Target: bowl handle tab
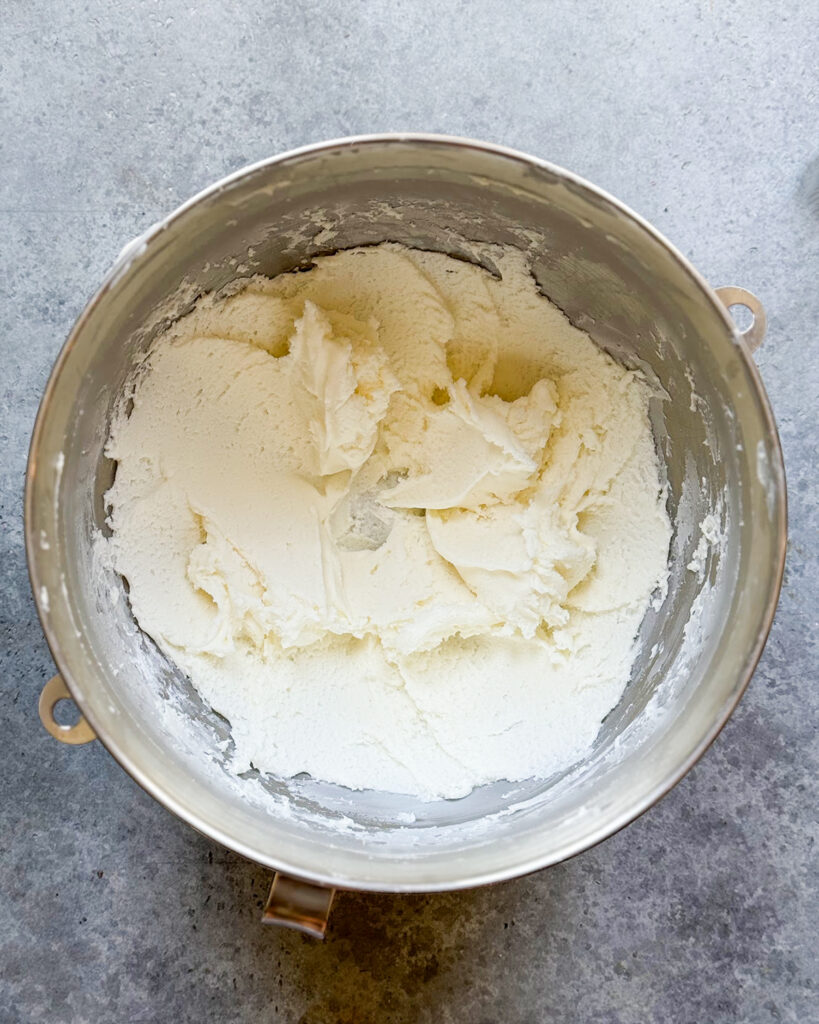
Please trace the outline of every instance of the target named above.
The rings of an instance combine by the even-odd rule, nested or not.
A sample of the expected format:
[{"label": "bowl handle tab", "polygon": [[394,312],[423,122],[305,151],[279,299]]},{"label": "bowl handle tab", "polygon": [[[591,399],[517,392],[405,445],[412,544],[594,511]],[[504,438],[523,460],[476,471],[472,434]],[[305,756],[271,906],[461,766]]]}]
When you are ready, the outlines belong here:
[{"label": "bowl handle tab", "polygon": [[40,695],[38,708],[41,722],[51,736],[63,743],[74,745],[84,744],[96,739],[96,734],[86,719],[81,715],[73,725],[65,725],[58,723],[54,716],[54,709],[59,700],[72,700],[72,694],[59,673],[49,680],[43,688]]},{"label": "bowl handle tab", "polygon": [[262,923],[282,926],[292,928],[318,939],[324,938],[336,889],[318,885],[277,872],[274,877],[267,903],[262,914]]},{"label": "bowl handle tab", "polygon": [[747,308],[753,316],[753,320],[750,326],[742,332],[736,327],[738,335],[751,353],[757,350],[763,341],[766,330],[766,315],[761,302],[754,294],[743,288],[735,286],[725,286],[716,289],[716,294],[727,308],[738,305]]}]

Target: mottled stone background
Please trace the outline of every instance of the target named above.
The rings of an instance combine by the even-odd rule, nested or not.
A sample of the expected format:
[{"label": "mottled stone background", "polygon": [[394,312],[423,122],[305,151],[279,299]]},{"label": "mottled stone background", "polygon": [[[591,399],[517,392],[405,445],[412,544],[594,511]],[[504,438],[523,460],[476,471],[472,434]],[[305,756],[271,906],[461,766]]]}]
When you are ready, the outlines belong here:
[{"label": "mottled stone background", "polygon": [[[786,0],[673,0],[669,2],[375,2],[0,0],[0,595],[2,686],[0,709],[0,1022],[418,1022],[627,1024],[817,1021],[816,971],[817,501],[819,169],[817,78],[818,6]],[[757,358],[779,421],[790,478],[791,538],[786,585],[762,665],[737,713],[702,762],[662,803],[610,841],[562,866],[491,889],[430,897],[339,896],[325,945],[257,924],[268,874],[192,832],[144,794],[97,743],[71,750],[50,739],[37,722],[36,696],[54,669],[36,618],[24,564],[21,497],[28,438],[48,371],[71,324],[124,242],[206,184],[245,163],[303,143],[359,132],[404,129],[465,134],[522,148],[576,171],[623,199],[660,228],[713,283],[751,287],[768,307],[769,335]]]}]

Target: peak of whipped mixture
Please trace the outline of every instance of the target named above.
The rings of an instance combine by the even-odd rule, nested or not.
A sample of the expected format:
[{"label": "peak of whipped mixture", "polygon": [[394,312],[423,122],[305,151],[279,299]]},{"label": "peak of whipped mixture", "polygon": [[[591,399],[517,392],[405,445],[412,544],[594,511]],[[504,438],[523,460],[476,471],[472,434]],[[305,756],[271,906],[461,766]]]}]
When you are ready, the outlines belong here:
[{"label": "peak of whipped mixture", "polygon": [[463,796],[480,783],[548,775],[581,759],[629,680],[637,631],[654,590],[665,585],[671,531],[647,409],[649,389],[640,376],[616,364],[538,291],[520,251],[493,251],[500,277],[445,255],[384,244],[321,257],[308,272],[253,278],[229,299],[205,298],[157,341],[130,387],[132,407],[112,424],[106,452],[118,465],[107,497],[114,567],[128,580],[130,605],[140,626],[190,678],[208,704],[231,721],[239,771],[250,766],[287,777],[301,772],[354,788],[386,789],[428,799]]}]

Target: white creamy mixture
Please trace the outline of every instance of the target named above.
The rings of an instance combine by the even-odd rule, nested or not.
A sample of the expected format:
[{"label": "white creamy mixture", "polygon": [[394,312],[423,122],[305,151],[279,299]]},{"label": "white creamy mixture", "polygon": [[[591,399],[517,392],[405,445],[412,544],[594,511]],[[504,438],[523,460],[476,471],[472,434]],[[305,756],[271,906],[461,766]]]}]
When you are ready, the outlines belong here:
[{"label": "white creamy mixture", "polygon": [[286,776],[302,772],[354,788],[376,788],[431,798],[460,796],[486,781],[546,776],[582,758],[629,680],[636,634],[654,591],[665,586],[670,529],[647,410],[649,391],[640,376],[617,365],[539,293],[520,252],[493,250],[502,278],[450,257],[386,244],[318,259],[310,271],[250,280],[241,292],[219,302],[209,297],[159,339],[132,384],[133,409],[116,417],[106,451],[119,464],[108,499],[114,567],[127,579],[136,621],[189,676],[207,703],[230,720],[239,764]]}]

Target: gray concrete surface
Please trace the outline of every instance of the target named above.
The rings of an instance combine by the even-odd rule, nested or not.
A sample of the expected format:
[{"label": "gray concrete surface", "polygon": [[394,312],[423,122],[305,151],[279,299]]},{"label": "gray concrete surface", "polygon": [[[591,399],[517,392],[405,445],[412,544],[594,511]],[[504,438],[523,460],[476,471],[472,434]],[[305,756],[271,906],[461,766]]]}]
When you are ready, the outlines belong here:
[{"label": "gray concrete surface", "polygon": [[[0,687],[0,1022],[471,1022],[619,1024],[817,1021],[816,966],[817,586],[817,315],[819,195],[812,208],[806,182],[819,154],[816,54],[819,7],[787,0],[551,3],[346,2],[3,0],[0,4],[0,524]],[[198,836],[151,801],[97,744],[71,750],[49,739],[37,721],[36,696],[54,669],[36,618],[24,564],[21,495],[29,432],[49,369],[72,322],[123,243],[211,180],[250,161],[299,144],[357,132],[400,128],[466,134],[520,147],[572,169],[624,199],[666,233],[714,284],[742,283],[764,299],[770,334],[757,359],[780,423],[790,483],[791,539],[786,585],[767,650],[742,706],[704,759],[662,803],[613,839],[562,866],[491,889],[429,898],[339,896],[325,945],[257,924],[268,874]]]}]

